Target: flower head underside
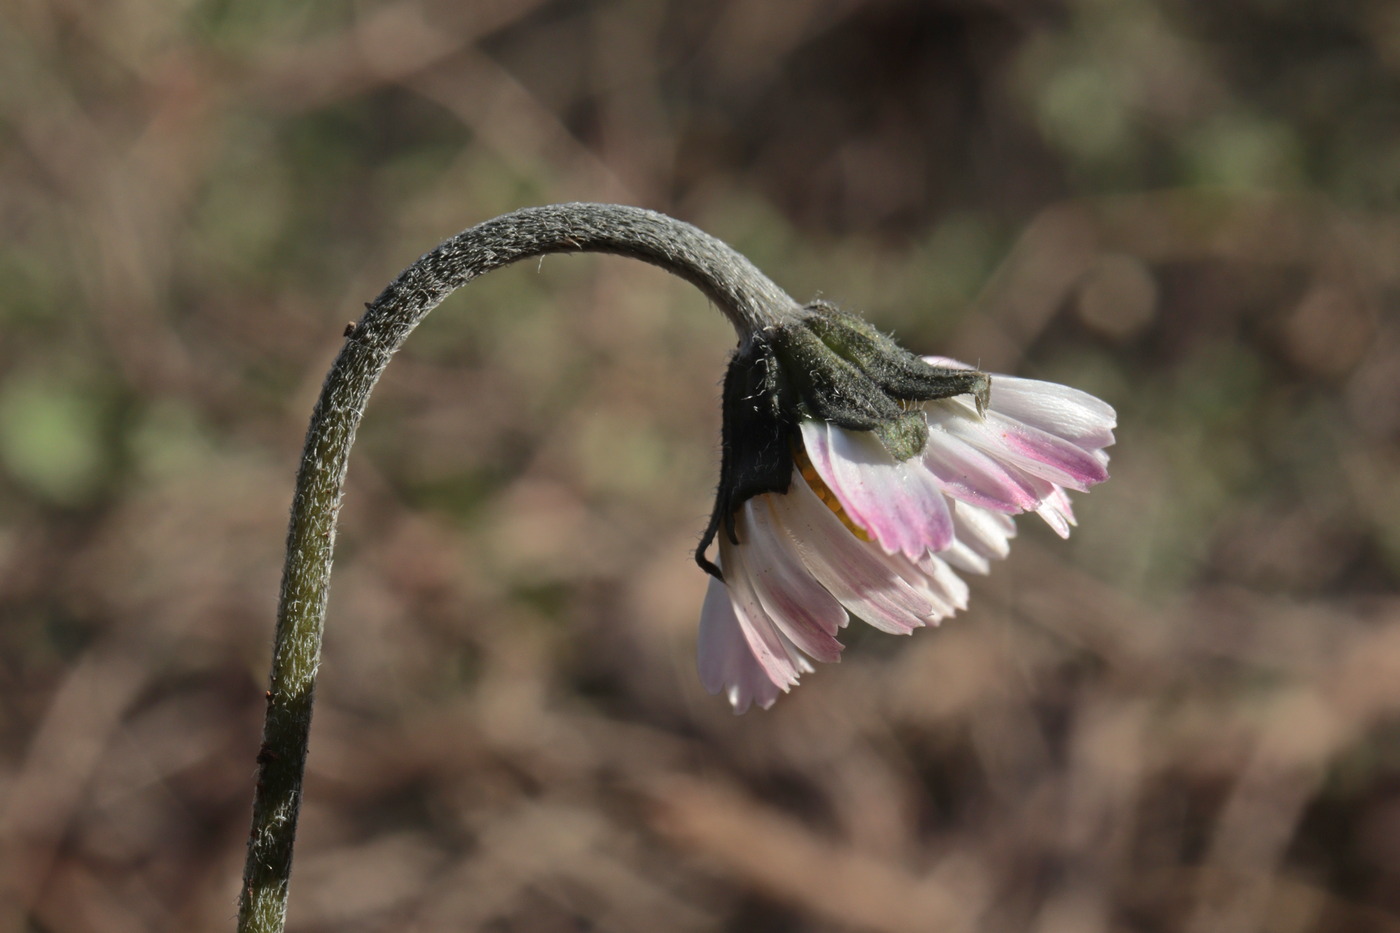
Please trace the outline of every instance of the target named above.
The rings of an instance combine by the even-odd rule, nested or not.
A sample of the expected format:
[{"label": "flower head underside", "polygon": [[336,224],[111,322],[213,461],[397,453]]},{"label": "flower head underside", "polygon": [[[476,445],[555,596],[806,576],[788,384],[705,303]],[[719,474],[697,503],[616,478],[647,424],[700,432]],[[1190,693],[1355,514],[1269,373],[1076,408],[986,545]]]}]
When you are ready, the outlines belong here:
[{"label": "flower head underside", "polygon": [[[701,614],[698,664],[703,685],[712,693],[724,692],[737,713],[754,704],[767,708],[817,662],[838,662],[843,647],[836,636],[853,615],[881,631],[904,635],[967,608],[968,586],[960,574],[983,574],[1008,553],[1016,513],[1035,512],[1064,538],[1076,521],[1067,491],[1084,491],[1107,478],[1107,453],[1117,419],[1111,406],[1086,393],[1053,383],[983,373],[951,359],[913,356],[854,316],[816,304],[804,323],[757,336],[735,355],[725,385],[724,458],[716,506],[696,559],[713,575]],[[716,560],[705,556],[716,541]]]}]

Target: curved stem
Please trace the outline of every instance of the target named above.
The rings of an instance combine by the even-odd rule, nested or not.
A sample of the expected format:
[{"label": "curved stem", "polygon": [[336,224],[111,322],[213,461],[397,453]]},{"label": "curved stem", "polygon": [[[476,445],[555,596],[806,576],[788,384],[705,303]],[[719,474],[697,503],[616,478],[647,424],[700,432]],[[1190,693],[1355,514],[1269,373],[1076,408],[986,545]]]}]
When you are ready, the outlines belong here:
[{"label": "curved stem", "polygon": [[290,520],[265,721],[239,915],[240,933],[270,933],[284,929],[288,886],[331,569],[336,524],[350,449],[369,394],[391,357],[414,327],[451,292],[485,272],[537,255],[565,252],[601,252],[633,257],[659,266],[697,285],[733,323],[742,340],[763,328],[796,318],[801,308],[741,255],[696,228],[652,211],[613,205],[571,204],[519,210],[466,230],[420,258],[383,291],[352,330],[329,373],[312,416],[298,473]]}]

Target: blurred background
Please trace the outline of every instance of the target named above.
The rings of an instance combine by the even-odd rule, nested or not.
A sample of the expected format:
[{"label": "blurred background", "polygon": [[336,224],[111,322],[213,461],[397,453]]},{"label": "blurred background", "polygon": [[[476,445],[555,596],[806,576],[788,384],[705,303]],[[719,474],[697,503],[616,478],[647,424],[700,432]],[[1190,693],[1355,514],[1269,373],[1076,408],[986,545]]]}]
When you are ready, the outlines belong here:
[{"label": "blurred background", "polygon": [[714,3],[556,0],[304,2],[12,0],[0,16],[0,930],[52,933],[231,930],[244,850],[290,487],[309,410],[347,322],[406,264],[457,230],[519,206],[570,200],[624,201],[669,212],[730,241],[800,300],[822,297],[863,313],[911,347],[1094,391],[1121,413],[1111,481],[1078,503],[1082,529],[1063,543],[1033,520],[960,618],[906,640],[851,630],[844,664],[820,669],[772,710],[736,718],[696,682],[693,639],[705,578],[690,561],[717,479],[719,384],[734,335],[698,292],[648,266],[605,256],[557,256],[497,272],[451,298],[407,344],[375,394],[350,469],[291,901],[293,931],[1365,931],[1400,931],[1400,261],[1400,7],[1392,2],[1121,0],[720,0]]}]

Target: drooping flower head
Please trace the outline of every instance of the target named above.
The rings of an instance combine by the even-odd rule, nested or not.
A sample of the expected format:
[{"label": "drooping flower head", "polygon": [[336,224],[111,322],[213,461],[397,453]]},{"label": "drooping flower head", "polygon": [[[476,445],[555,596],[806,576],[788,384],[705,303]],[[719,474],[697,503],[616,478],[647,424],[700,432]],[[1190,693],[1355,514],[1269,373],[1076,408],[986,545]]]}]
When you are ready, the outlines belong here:
[{"label": "drooping flower head", "polygon": [[[1057,384],[983,373],[954,360],[916,357],[857,316],[817,302],[799,320],[772,325],[746,336],[731,361],[724,385],[721,477],[714,509],[696,560],[712,577],[701,615],[698,662],[703,684],[712,693],[724,692],[738,713],[755,703],[766,709],[817,661],[838,662],[842,647],[836,636],[852,614],[880,630],[901,635],[941,620],[967,606],[968,588],[958,572],[983,574],[1008,553],[1016,513],[1034,511],[1064,538],[1075,521],[1067,490],[1083,491],[1107,478],[1107,447],[1113,443],[1114,410],[1092,395]],[[718,560],[706,556],[717,540]]]}]

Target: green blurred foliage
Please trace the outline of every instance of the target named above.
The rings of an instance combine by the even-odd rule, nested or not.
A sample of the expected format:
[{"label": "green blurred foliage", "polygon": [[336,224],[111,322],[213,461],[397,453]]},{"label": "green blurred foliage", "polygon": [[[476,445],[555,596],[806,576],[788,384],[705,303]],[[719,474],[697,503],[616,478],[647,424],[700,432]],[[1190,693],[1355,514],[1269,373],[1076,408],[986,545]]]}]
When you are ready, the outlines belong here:
[{"label": "green blurred foliage", "polygon": [[0,390],[0,452],[11,475],[32,492],[60,503],[73,504],[91,494],[105,467],[100,432],[100,413],[93,399],[62,382],[48,385],[39,377],[13,376]]}]

